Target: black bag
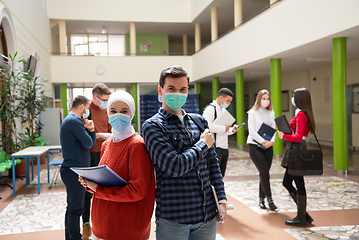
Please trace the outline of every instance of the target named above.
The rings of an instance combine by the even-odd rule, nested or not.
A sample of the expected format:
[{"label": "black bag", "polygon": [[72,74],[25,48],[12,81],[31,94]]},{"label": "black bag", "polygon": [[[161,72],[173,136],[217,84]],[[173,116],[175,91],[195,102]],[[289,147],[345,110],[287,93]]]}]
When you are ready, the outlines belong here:
[{"label": "black bag", "polygon": [[289,150],[288,157],[288,173],[293,176],[317,175],[323,175],[323,156],[322,152],[321,147],[317,139],[315,132],[314,132],[310,121],[305,111],[303,111],[307,118],[309,125],[312,130],[318,145],[320,149],[307,149],[293,148]]}]

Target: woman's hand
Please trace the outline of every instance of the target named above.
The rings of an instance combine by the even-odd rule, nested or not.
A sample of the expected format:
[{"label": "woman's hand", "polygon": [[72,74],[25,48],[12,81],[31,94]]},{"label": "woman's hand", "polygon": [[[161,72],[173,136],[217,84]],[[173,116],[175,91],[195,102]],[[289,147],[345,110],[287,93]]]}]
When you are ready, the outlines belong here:
[{"label": "woman's hand", "polygon": [[88,188],[95,192],[96,192],[96,189],[98,184],[92,181],[90,181],[80,176],[79,175],[79,179],[78,179],[82,186],[86,188]]},{"label": "woman's hand", "polygon": [[273,142],[269,141],[266,140],[264,143],[261,144],[267,149],[270,148],[273,144]]},{"label": "woman's hand", "polygon": [[278,136],[280,139],[284,139],[283,138],[284,133],[280,131],[278,131]]}]

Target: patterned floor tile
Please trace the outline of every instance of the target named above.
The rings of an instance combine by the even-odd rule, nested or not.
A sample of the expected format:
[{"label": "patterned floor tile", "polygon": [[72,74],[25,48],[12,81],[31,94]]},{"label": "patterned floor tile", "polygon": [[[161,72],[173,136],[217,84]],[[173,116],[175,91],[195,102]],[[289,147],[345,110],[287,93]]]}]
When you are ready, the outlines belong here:
[{"label": "patterned floor tile", "polygon": [[341,239],[359,239],[359,225],[353,225],[351,226],[330,226],[324,227],[302,228],[297,228],[285,229],[283,230],[290,234],[297,239],[304,240],[318,240]]}]

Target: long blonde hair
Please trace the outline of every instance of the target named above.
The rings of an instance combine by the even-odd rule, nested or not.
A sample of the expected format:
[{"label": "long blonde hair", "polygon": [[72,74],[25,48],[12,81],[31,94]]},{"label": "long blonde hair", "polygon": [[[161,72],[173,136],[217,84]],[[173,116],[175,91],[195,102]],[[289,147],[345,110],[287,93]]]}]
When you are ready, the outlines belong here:
[{"label": "long blonde hair", "polygon": [[268,107],[267,108],[268,110],[272,110],[272,105],[271,96],[269,91],[265,89],[261,90],[260,90],[257,95],[256,100],[253,106],[250,110],[258,110],[261,105],[261,99],[263,95],[267,94],[269,97],[270,103]]}]

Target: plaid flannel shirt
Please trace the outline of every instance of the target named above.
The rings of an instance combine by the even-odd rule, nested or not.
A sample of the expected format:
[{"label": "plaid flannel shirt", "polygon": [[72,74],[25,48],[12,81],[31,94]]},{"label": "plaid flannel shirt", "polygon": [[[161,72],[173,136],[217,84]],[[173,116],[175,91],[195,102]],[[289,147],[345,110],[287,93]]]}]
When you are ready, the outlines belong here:
[{"label": "plaid flannel shirt", "polygon": [[[211,184],[215,187],[218,199],[221,200],[226,199],[223,180],[220,171],[215,151],[213,146],[209,149],[204,141],[199,141],[201,133],[194,121],[182,109],[184,125],[177,116],[173,115],[161,108],[157,114],[144,122],[143,127],[143,135],[149,155],[153,162],[156,173],[156,218],[163,218],[175,221],[182,224],[195,224],[212,220],[216,215],[216,206],[210,185]],[[210,154],[210,173],[207,166],[206,154]],[[208,128],[207,122],[202,116],[198,115],[203,124]]]}]

